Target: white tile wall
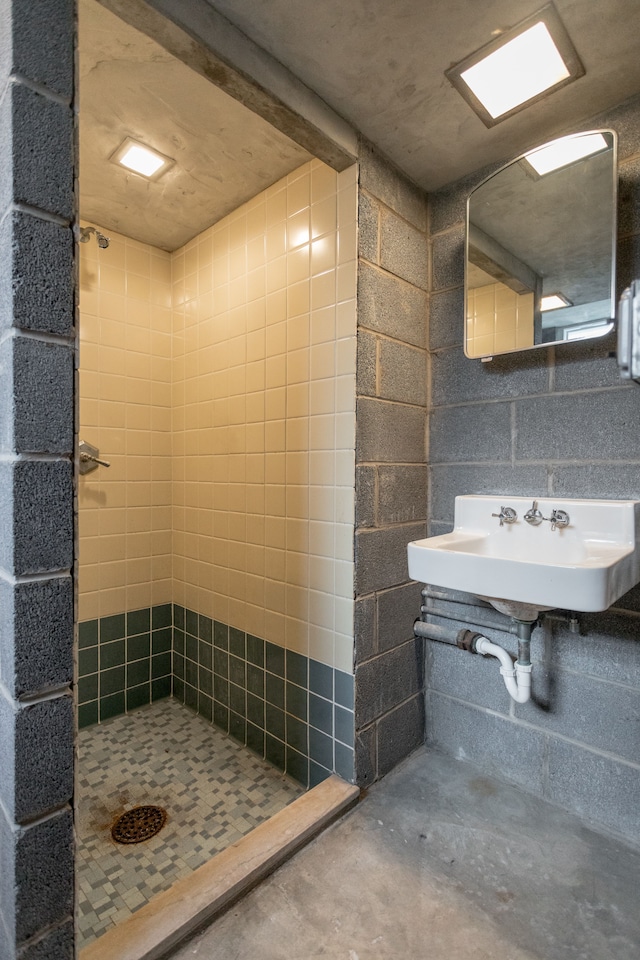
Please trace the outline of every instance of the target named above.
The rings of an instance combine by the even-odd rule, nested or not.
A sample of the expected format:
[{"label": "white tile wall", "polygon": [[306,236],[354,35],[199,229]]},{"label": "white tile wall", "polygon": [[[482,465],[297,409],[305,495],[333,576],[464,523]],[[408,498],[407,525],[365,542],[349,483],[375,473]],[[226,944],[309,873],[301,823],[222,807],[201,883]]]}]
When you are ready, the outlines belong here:
[{"label": "white tile wall", "polygon": [[522,349],[532,346],[534,335],[533,293],[518,294],[502,283],[493,283],[467,291],[467,354],[472,357],[476,357]]},{"label": "white tile wall", "polygon": [[339,175],[316,160],[288,176],[177,251],[172,260],[174,311],[173,425],[174,429],[174,601],[348,672],[352,671],[354,459],[355,430],[356,190],[355,168]]},{"label": "white tile wall", "polygon": [[109,469],[102,467],[79,478],[80,590],[79,599],[79,620],[87,620],[170,601],[172,588],[171,477],[171,350],[172,330],[170,254],[106,230],[111,239],[109,249],[101,250],[93,238],[80,246],[80,437],[99,448],[101,457],[112,463]]},{"label": "white tile wall", "polygon": [[81,431],[114,465],[110,468],[80,479],[81,620],[171,600],[345,671],[352,672],[356,296],[356,167],[339,174],[312,160],[171,255],[112,233],[111,247],[103,252],[92,242],[81,247]]}]

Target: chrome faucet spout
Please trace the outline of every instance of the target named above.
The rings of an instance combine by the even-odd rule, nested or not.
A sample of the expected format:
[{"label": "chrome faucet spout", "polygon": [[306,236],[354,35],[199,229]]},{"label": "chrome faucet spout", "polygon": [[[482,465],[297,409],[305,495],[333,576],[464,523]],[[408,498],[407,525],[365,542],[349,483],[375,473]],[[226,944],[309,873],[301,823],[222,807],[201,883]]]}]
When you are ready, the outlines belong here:
[{"label": "chrome faucet spout", "polygon": [[569,525],[570,519],[569,514],[565,511],[561,509],[553,509],[550,517],[544,517],[542,513],[538,508],[538,501],[534,500],[532,506],[524,515],[524,519],[528,524],[536,526],[545,521],[551,522],[551,530],[555,531],[557,527],[565,527]]},{"label": "chrome faucet spout", "polygon": [[531,525],[539,525],[544,519],[542,512],[538,508],[538,501],[534,499],[532,506],[524,515],[524,520]]}]

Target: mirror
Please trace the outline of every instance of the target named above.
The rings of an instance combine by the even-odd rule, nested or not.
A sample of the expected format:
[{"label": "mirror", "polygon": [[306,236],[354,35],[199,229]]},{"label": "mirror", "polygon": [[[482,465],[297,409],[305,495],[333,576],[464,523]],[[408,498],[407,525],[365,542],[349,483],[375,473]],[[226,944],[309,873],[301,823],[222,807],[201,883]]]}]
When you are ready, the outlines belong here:
[{"label": "mirror", "polygon": [[472,358],[490,358],[495,355],[605,335],[612,329],[615,313],[616,133],[602,129],[556,140],[518,157],[481,183],[468,198],[465,273],[465,356]]}]

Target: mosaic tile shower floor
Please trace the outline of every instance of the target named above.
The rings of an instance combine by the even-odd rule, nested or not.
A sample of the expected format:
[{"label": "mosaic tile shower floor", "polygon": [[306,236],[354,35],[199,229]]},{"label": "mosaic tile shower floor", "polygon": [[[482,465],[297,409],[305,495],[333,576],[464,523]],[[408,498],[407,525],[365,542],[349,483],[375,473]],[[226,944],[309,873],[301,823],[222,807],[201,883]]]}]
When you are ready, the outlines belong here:
[{"label": "mosaic tile shower floor", "polygon": [[[304,792],[303,788],[174,699],[169,698],[80,731],[79,744],[77,885],[78,889],[78,941],[81,948],[130,915],[162,891],[262,823]],[[142,804],[157,804],[168,811],[167,823],[157,836],[138,845],[122,846],[112,841],[110,831],[114,819],[126,810]]]}]

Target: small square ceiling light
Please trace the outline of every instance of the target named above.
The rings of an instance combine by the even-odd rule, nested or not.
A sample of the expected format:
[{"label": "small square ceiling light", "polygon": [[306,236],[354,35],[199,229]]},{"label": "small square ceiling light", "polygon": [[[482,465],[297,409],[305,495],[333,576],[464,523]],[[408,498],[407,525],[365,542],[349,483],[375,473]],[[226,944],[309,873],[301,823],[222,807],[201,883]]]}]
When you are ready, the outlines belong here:
[{"label": "small square ceiling light", "polygon": [[584,69],[566,30],[552,4],[548,4],[539,11],[445,72],[447,77],[480,117],[487,127],[491,127],[584,74]]},{"label": "small square ceiling light", "polygon": [[540,307],[541,312],[544,312],[557,309],[564,307],[572,306],[572,302],[561,293],[555,293],[544,296],[541,298]]},{"label": "small square ceiling light", "polygon": [[150,180],[157,180],[174,164],[174,160],[145,145],[127,137],[109,159]]}]

